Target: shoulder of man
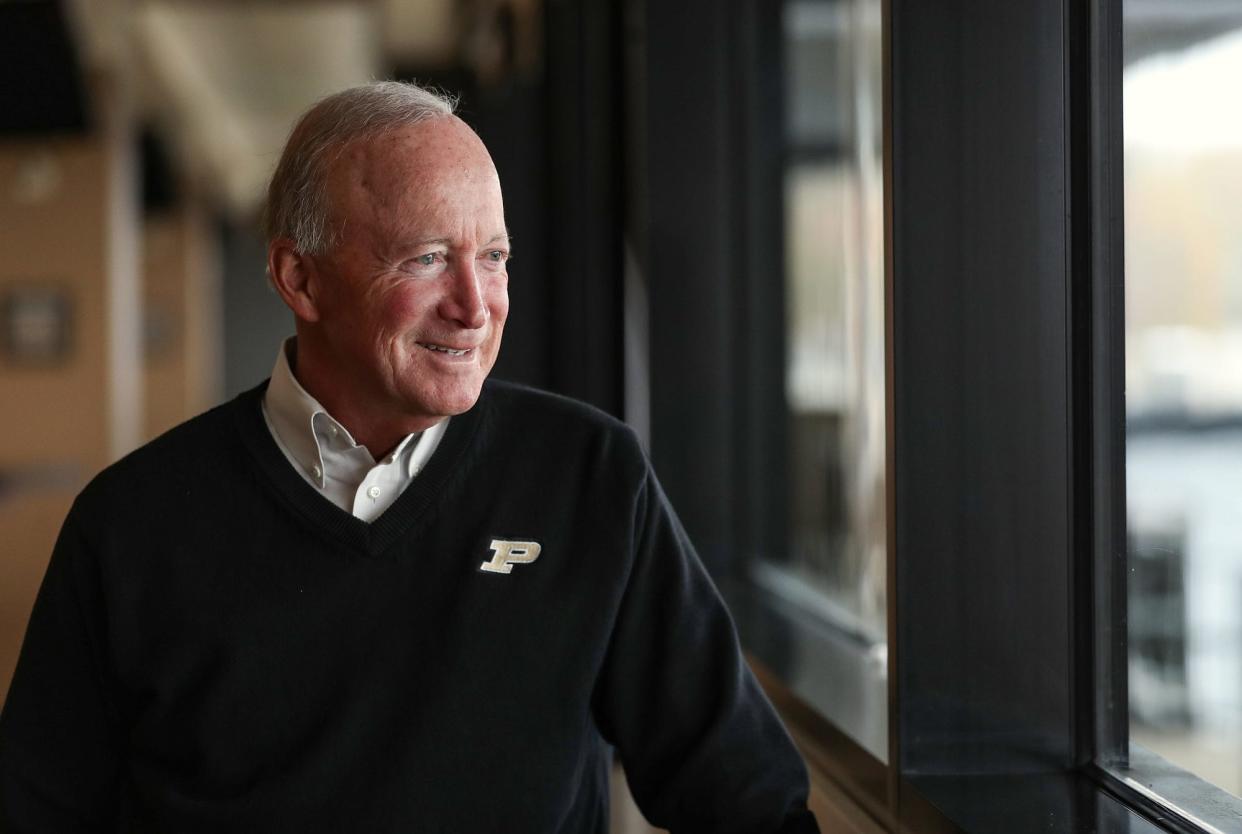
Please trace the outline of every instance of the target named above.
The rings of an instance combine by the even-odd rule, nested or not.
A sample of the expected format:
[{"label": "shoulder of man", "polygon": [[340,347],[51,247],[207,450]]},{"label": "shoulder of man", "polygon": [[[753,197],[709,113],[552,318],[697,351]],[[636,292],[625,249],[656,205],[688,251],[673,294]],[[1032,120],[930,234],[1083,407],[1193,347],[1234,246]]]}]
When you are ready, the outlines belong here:
[{"label": "shoulder of man", "polygon": [[539,423],[549,430],[568,432],[570,437],[579,434],[617,434],[638,443],[633,430],[622,421],[599,408],[582,401],[522,384],[498,379],[490,379],[485,382],[484,390],[493,408],[507,421]]},{"label": "shoulder of man", "polygon": [[525,465],[557,470],[567,477],[574,472],[598,476],[608,472],[607,480],[631,485],[627,490],[645,480],[649,469],[647,454],[633,429],[619,419],[596,407],[569,397],[506,381],[489,379],[484,386],[483,398],[487,412],[485,436],[491,438],[487,446],[491,450],[504,449],[504,454]]},{"label": "shoulder of man", "polygon": [[170,429],[107,466],[90,480],[75,501],[75,509],[109,513],[139,501],[149,507],[159,505],[158,496],[166,495],[188,481],[201,481],[237,459],[243,445],[236,429],[236,411],[248,403],[257,408],[264,385],[259,385]]}]

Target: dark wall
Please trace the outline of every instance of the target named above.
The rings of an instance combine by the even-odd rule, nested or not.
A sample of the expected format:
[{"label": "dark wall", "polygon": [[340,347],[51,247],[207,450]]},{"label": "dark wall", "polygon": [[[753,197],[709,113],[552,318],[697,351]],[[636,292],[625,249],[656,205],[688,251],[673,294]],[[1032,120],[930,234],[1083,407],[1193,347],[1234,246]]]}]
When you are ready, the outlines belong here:
[{"label": "dark wall", "polygon": [[734,339],[739,336],[730,328],[733,298],[739,276],[733,256],[730,218],[735,194],[731,188],[730,113],[718,82],[729,75],[728,55],[710,45],[728,43],[728,17],[715,12],[713,3],[666,3],[646,2],[645,64],[647,183],[646,273],[650,300],[651,351],[652,457],[669,494],[701,552],[714,567],[730,556],[733,537],[731,488],[734,472],[735,403],[731,389]]},{"label": "dark wall", "polygon": [[742,0],[672,3],[641,0],[630,35],[627,83],[639,93],[626,191],[632,208],[630,225],[649,301],[651,452],[655,467],[706,563],[718,577],[728,574],[759,549],[783,553],[786,522],[784,462],[786,437],[782,188],[783,156],[779,4]]}]

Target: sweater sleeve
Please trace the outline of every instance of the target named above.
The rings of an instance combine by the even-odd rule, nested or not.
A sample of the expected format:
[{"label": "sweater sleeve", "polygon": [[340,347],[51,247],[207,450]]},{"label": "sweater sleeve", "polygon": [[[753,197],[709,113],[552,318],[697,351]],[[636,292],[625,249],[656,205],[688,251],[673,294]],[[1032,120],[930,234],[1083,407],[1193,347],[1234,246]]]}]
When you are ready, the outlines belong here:
[{"label": "sweater sleeve", "polygon": [[648,470],[636,502],[633,565],[596,692],[596,718],[606,739],[616,746],[637,803],[650,822],[678,834],[768,834],[818,831],[813,815],[806,809],[808,786],[804,765],[775,713],[744,661],[732,620],[653,474]]},{"label": "sweater sleeve", "polygon": [[72,512],[61,531],[32,612],[15,674],[0,719],[0,829],[10,834],[113,831],[115,827],[121,755],[115,715],[108,703],[105,683],[103,607],[100,598],[97,569]]}]

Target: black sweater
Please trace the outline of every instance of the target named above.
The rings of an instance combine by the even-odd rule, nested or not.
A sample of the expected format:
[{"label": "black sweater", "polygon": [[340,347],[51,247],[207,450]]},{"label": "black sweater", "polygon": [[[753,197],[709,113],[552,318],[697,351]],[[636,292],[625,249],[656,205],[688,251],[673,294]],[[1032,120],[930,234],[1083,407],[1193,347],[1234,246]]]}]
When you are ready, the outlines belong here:
[{"label": "black sweater", "polygon": [[[742,659],[731,622],[629,429],[583,404],[490,381],[474,409],[454,419],[429,464],[386,513],[368,525],[325,500],[291,468],[262,421],[261,386],[175,429],[102,472],[78,497],[64,525],[38,598],[0,725],[0,829],[11,834],[98,831],[217,832],[506,832],[607,832],[608,744],[616,745],[639,804],[652,822],[677,832],[813,831],[803,765]],[[506,573],[482,567],[505,549],[503,541],[536,542],[537,558],[513,545]]]}]

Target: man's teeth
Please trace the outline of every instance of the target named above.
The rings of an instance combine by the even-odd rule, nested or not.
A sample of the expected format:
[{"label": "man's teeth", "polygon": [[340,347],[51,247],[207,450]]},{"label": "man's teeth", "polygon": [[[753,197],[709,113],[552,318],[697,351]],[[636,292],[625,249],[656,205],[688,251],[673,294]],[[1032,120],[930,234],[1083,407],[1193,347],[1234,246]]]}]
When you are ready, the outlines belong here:
[{"label": "man's teeth", "polygon": [[457,356],[464,355],[470,351],[470,349],[453,349],[437,345],[424,343],[420,343],[424,347],[432,351],[443,352],[450,355]]}]

